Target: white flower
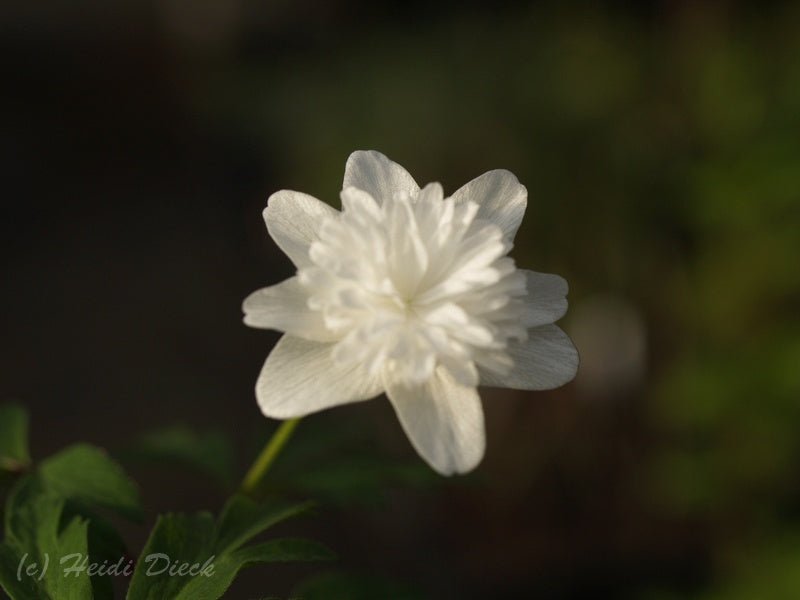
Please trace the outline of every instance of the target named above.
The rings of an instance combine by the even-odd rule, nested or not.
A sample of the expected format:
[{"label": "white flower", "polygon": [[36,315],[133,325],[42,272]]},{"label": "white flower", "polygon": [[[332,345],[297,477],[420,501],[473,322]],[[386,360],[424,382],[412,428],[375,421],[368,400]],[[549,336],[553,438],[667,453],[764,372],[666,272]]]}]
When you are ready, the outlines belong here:
[{"label": "white flower", "polygon": [[370,399],[385,391],[416,451],[442,475],[470,471],[481,461],[486,447],[482,406],[476,388],[479,384],[528,390],[553,389],[573,379],[579,359],[570,339],[554,324],[567,310],[567,282],[559,276],[518,269],[508,254],[525,210],[528,192],[508,170],[485,172],[446,199],[438,182],[420,188],[406,170],[376,151],[357,151],[348,158],[344,177],[341,212],[306,194],[284,190],[271,195],[263,215],[270,235],[297,267],[297,276],[251,294],[243,304],[246,325],[286,332],[267,359],[255,388],[259,405],[265,416],[281,419],[298,417],[337,405]]}]

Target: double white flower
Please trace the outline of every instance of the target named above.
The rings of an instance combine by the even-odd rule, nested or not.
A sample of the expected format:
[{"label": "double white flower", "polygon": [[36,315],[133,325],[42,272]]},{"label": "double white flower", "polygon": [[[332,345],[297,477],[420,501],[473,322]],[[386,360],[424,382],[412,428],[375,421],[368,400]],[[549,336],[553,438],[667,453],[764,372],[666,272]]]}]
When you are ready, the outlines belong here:
[{"label": "double white flower", "polygon": [[441,474],[463,473],[476,467],[485,453],[485,430],[481,402],[476,388],[479,384],[528,390],[553,389],[573,379],[579,359],[570,339],[554,323],[566,313],[568,283],[559,276],[518,269],[508,254],[525,210],[528,192],[508,170],[487,171],[445,199],[441,185],[435,182],[421,189],[406,170],[376,151],[357,151],[348,158],[344,177],[341,212],[304,193],[283,190],[272,195],[263,214],[270,235],[297,267],[297,276],[253,293],[243,303],[246,325],[286,332],[267,359],[256,385],[257,400],[265,416],[281,419],[298,417],[337,405],[370,399],[385,391],[416,451]]}]

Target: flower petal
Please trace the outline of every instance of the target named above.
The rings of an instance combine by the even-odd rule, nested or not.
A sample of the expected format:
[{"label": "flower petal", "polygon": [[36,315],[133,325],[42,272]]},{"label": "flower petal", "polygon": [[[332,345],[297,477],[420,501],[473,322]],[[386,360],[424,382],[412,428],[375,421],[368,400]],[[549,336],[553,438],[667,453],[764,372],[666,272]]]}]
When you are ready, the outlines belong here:
[{"label": "flower petal", "polygon": [[330,354],[334,344],[316,342],[285,335],[278,342],[266,361],[256,384],[256,396],[263,414],[271,418],[283,419],[299,417],[338,405],[371,399],[381,393],[382,389],[379,378],[367,376],[366,370],[357,365],[343,367],[333,361]]},{"label": "flower petal", "polygon": [[523,342],[511,341],[506,351],[513,359],[514,365],[509,373],[503,375],[485,370],[481,370],[481,385],[526,390],[543,390],[556,388],[572,380],[576,374],[579,362],[578,353],[569,337],[557,326],[552,324],[530,329],[528,341]]},{"label": "flower petal", "polygon": [[312,264],[308,254],[310,244],[318,238],[318,231],[325,218],[336,216],[338,211],[325,203],[307,194],[288,190],[281,190],[271,195],[263,212],[263,216],[270,235],[298,268]]},{"label": "flower petal", "polygon": [[568,305],[566,297],[568,290],[568,283],[563,277],[553,274],[540,273],[528,270],[520,269],[524,274],[526,279],[527,294],[523,299],[525,306],[525,312],[523,318],[523,325],[530,328],[553,323],[561,318],[566,313]]},{"label": "flower petal", "polygon": [[501,227],[507,240],[512,241],[521,223],[527,204],[527,190],[510,171],[500,169],[487,172],[469,182],[457,190],[452,196],[456,204],[468,201],[476,202],[479,206],[477,218],[487,220]]},{"label": "flower petal", "polygon": [[438,368],[426,384],[409,387],[401,383],[387,382],[387,394],[410,441],[420,455],[433,469],[444,475],[467,472],[475,468],[482,458],[485,450],[485,433],[483,413],[479,395],[475,387],[467,387],[456,383],[446,370]]},{"label": "flower petal", "polygon": [[412,196],[419,192],[419,187],[408,171],[379,152],[375,151],[355,151],[349,157],[346,164],[343,185],[343,189],[350,187],[355,187],[369,193],[379,204],[383,204],[387,199],[391,199],[397,192],[404,192]]},{"label": "flower petal", "polygon": [[317,341],[331,341],[338,338],[326,328],[322,312],[308,309],[308,292],[299,282],[298,277],[292,277],[278,284],[255,291],[245,299],[242,308],[245,314],[244,323],[250,327],[283,331],[295,336]]}]

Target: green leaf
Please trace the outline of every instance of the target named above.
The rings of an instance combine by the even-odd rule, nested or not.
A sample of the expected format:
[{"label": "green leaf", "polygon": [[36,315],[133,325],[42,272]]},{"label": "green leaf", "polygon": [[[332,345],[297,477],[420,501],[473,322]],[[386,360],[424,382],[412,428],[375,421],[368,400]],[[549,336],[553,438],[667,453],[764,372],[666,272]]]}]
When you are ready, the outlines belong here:
[{"label": "green leaf", "polygon": [[228,555],[233,561],[242,565],[258,562],[306,562],[332,560],[337,557],[327,546],[311,540],[296,538],[279,538],[236,550]]},{"label": "green leaf", "polygon": [[[16,582],[22,586],[6,586],[8,577],[3,575],[3,586],[12,597],[23,599],[83,600],[93,598],[91,581],[85,569],[72,572],[65,572],[75,561],[88,556],[87,521],[79,517],[63,519],[64,499],[46,489],[34,478],[26,478],[15,487],[8,499],[5,520],[6,529],[2,563],[16,563],[13,575],[17,579],[17,568],[22,563],[21,576]],[[24,596],[31,586],[35,589],[35,596]],[[11,593],[24,594],[15,597]],[[29,566],[34,571],[28,572]]]},{"label": "green leaf", "polygon": [[110,509],[131,520],[141,521],[143,512],[138,491],[135,485],[125,474],[119,465],[115,462],[101,449],[83,444],[79,444],[67,448],[42,463],[39,469],[39,475],[44,485],[59,495],[82,504]]},{"label": "green leaf", "polygon": [[52,596],[59,600],[93,598],[91,580],[86,571],[80,571],[68,574],[63,570],[70,567],[71,561],[61,562],[71,556],[78,558],[88,557],[88,521],[74,517],[56,538],[56,545],[51,555],[51,569],[47,573],[48,588],[53,590]]},{"label": "green leaf", "polygon": [[24,575],[18,578],[17,571],[19,567],[21,558],[14,549],[5,543],[0,543],[0,586],[12,600],[47,600],[39,595],[41,591],[33,578],[28,577]]},{"label": "green leaf", "polygon": [[274,539],[260,544],[239,549],[233,552],[223,554],[214,561],[214,574],[209,577],[197,577],[191,580],[176,599],[189,600],[200,598],[214,599],[221,598],[233,582],[240,570],[248,566],[260,563],[283,562],[308,562],[334,559],[335,555],[326,547],[316,542],[302,539]]},{"label": "green leaf", "polygon": [[[125,548],[121,538],[109,523],[94,513],[93,508],[106,508],[132,519],[140,519],[142,511],[137,490],[118,465],[101,450],[87,445],[75,445],[44,461],[35,472],[18,481],[9,494],[4,511],[5,540],[0,547],[0,586],[15,600],[81,600],[86,598],[113,599],[113,586],[109,576],[89,578],[84,565],[124,557]],[[5,469],[6,479],[13,478],[7,470],[24,470],[30,463],[27,445],[27,416],[21,408],[4,404],[0,409],[0,476]],[[70,573],[64,571],[70,567],[79,567]]]},{"label": "green leaf", "polygon": [[[123,541],[112,525],[89,508],[86,503],[71,499],[62,495],[63,489],[58,490],[51,487],[41,477],[39,473],[34,473],[19,482],[10,495],[5,513],[6,531],[6,539],[16,548],[23,548],[20,558],[27,552],[32,557],[37,556],[30,551],[24,548],[24,541],[34,538],[32,531],[37,522],[30,514],[30,507],[46,498],[52,503],[57,502],[57,512],[54,508],[52,513],[58,515],[62,526],[76,521],[84,524],[88,550],[80,552],[84,557],[88,555],[88,561],[95,564],[101,564],[105,559],[112,565],[127,553]],[[113,585],[109,576],[95,576],[91,578],[94,599],[113,599]],[[51,555],[51,569],[56,567],[52,563]]]},{"label": "green leaf", "polygon": [[228,501],[221,514],[218,525],[215,550],[219,553],[229,550],[235,550],[260,533],[280,522],[309,511],[315,505],[311,501],[298,504],[292,504],[273,502],[268,502],[261,504],[243,495],[236,495]]},{"label": "green leaf", "polygon": [[23,471],[30,463],[30,459],[28,447],[28,416],[26,411],[20,406],[13,404],[2,404],[0,408],[0,470],[15,471]]},{"label": "green leaf", "polygon": [[234,459],[233,447],[228,437],[219,432],[199,433],[183,426],[175,426],[150,432],[144,435],[131,447],[126,450],[122,456],[126,461],[168,463],[189,467],[201,473],[207,474],[226,487],[230,485]]},{"label": "green leaf", "polygon": [[[71,501],[66,501],[62,521],[77,517],[88,519],[88,546],[89,560],[95,564],[101,564],[106,560],[108,565],[114,565],[127,555],[127,549],[123,540],[112,524],[83,505],[77,504]],[[91,579],[95,600],[113,600],[114,594],[112,579],[110,575],[93,575]]]},{"label": "green leaf", "polygon": [[[314,541],[291,539],[277,539],[254,545],[242,547],[246,542],[272,525],[308,510],[309,504],[259,504],[242,496],[236,496],[229,501],[217,522],[207,512],[193,515],[173,514],[160,517],[139,558],[128,594],[128,600],[151,600],[157,598],[169,598],[173,600],[213,600],[223,596],[240,570],[250,565],[259,563],[328,560],[334,556],[326,547]],[[175,572],[182,564],[185,570],[183,575]],[[193,574],[184,574],[190,568],[194,569]]]},{"label": "green leaf", "polygon": [[[215,524],[212,514],[203,512],[192,515],[178,514],[167,514],[159,518],[138,560],[127,596],[128,600],[148,600],[164,598],[177,599],[192,579],[190,575],[170,575],[169,567],[173,565],[202,565],[208,561],[214,561],[213,547]],[[194,575],[201,578],[205,575]]]}]

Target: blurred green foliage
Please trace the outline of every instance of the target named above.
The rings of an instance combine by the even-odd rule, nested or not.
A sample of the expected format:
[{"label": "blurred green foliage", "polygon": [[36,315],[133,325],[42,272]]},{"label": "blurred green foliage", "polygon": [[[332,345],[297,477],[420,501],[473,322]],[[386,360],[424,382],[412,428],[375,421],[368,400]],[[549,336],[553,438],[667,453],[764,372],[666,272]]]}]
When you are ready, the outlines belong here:
[{"label": "blurred green foliage", "polygon": [[234,452],[231,440],[219,431],[198,432],[184,425],[175,425],[149,431],[142,435],[132,444],[119,453],[124,461],[131,464],[141,463],[165,466],[169,468],[188,467],[194,471],[211,477],[224,489],[232,488],[234,475]]},{"label": "blurred green foliage", "polygon": [[443,484],[445,480],[416,458],[402,461],[388,455],[378,442],[374,431],[365,430],[359,422],[344,422],[318,416],[301,423],[298,431],[276,462],[268,478],[269,486],[300,497],[310,497],[339,508],[356,507],[360,509],[384,510],[391,492],[399,489],[432,490]]}]

